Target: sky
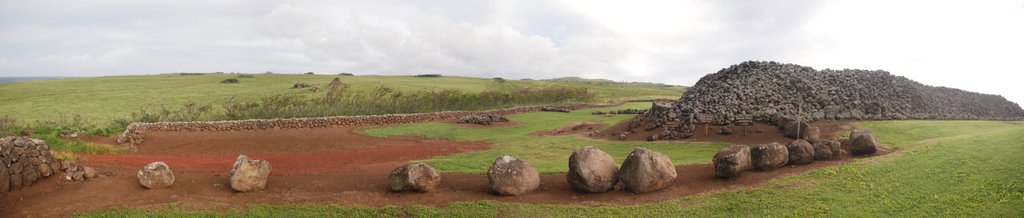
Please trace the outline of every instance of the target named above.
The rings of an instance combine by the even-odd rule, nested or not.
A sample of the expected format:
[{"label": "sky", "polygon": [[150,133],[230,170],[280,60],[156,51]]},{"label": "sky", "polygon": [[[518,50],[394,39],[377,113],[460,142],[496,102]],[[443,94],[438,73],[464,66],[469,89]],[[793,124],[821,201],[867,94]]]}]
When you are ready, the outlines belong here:
[{"label": "sky", "polygon": [[999,95],[1024,105],[1024,90],[1021,83],[1024,60],[1024,0],[949,1],[945,0],[884,1],[880,0],[673,1],[538,0],[508,1],[451,0],[447,1],[293,1],[231,0],[183,1],[103,0],[94,1],[0,0],[0,76],[90,76],[150,74],[184,72],[300,73],[304,72],[397,75],[432,73],[463,76],[543,79],[567,76],[686,85],[692,85],[704,75],[747,60],[777,61],[825,69],[881,69],[925,84]]}]

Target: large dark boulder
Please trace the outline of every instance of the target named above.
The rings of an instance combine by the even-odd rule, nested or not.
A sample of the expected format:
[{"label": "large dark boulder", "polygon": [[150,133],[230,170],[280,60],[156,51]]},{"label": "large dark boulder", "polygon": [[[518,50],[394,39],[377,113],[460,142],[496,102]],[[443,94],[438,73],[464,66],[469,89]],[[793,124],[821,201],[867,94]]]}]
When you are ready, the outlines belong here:
[{"label": "large dark boulder", "polygon": [[848,148],[851,154],[856,155],[861,155],[872,154],[876,152],[880,144],[875,136],[869,131],[855,131],[851,133],[851,137],[850,142]]},{"label": "large dark boulder", "polygon": [[784,166],[788,163],[789,154],[786,146],[778,143],[772,143],[759,145],[751,148],[751,158],[753,169],[763,171],[772,170]]},{"label": "large dark boulder", "polygon": [[435,191],[441,180],[441,175],[436,169],[425,163],[413,163],[411,164],[407,164],[397,168],[388,174],[389,187],[391,191],[407,191],[430,192]]},{"label": "large dark boulder", "polygon": [[487,175],[491,186],[492,191],[500,195],[508,195],[513,196],[525,194],[533,191],[538,188],[540,183],[539,174],[535,169],[526,162],[507,155],[505,155],[496,159],[490,168]]},{"label": "large dark boulder", "polygon": [[750,157],[750,147],[746,145],[736,144],[719,150],[714,157],[713,162],[715,169],[715,175],[720,178],[731,178],[739,175],[743,171],[752,169],[752,165]]},{"label": "large dark boulder", "polygon": [[814,147],[814,160],[819,161],[838,160],[841,156],[841,146],[840,142],[832,140],[820,140],[812,144]]},{"label": "large dark boulder", "polygon": [[788,151],[789,157],[788,164],[793,165],[799,165],[812,163],[814,159],[814,155],[815,151],[812,145],[808,141],[798,139],[791,142],[786,146]]},{"label": "large dark boulder", "polygon": [[677,176],[677,173],[674,166],[668,157],[658,152],[639,147],[633,150],[622,164],[619,173],[619,178],[625,184],[625,189],[634,193],[645,193],[659,190],[669,187]]},{"label": "large dark boulder", "polygon": [[585,192],[598,193],[607,191],[613,188],[618,181],[617,173],[618,169],[615,162],[610,155],[594,147],[588,146],[574,152],[569,159],[569,170],[566,176],[567,182],[576,190]]}]

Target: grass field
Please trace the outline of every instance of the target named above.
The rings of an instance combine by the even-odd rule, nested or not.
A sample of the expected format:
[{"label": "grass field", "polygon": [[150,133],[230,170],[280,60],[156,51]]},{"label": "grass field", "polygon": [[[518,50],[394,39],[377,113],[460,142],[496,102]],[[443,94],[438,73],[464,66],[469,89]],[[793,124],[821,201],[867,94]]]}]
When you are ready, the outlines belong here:
[{"label": "grass field", "polygon": [[[325,216],[367,217],[566,217],[655,217],[676,216],[699,217],[892,217],[1024,217],[1024,161],[1024,124],[990,121],[885,121],[880,122],[864,122],[858,124],[872,129],[882,142],[896,148],[900,152],[889,155],[858,160],[841,166],[818,169],[808,174],[777,179],[762,187],[729,191],[686,197],[654,204],[587,206],[502,203],[489,201],[459,202],[440,208],[424,206],[398,207],[394,206],[376,207],[341,205],[252,205],[242,209],[226,212],[190,211],[174,207],[152,210],[124,208],[84,215],[99,217],[145,216],[150,217],[195,217],[216,216],[243,217],[260,216],[314,217]],[[380,131],[395,133],[405,131],[400,128]],[[454,133],[448,137],[462,137],[462,133]],[[429,130],[429,126],[409,128]],[[448,165],[449,169],[462,169],[455,165]],[[553,167],[548,167],[548,171],[558,171]],[[466,165],[467,170],[476,169]]]},{"label": "grass field", "polygon": [[381,86],[385,86],[403,91],[456,89],[468,92],[525,87],[547,87],[552,86],[585,87],[595,92],[599,102],[626,99],[678,98],[686,88],[678,86],[668,87],[654,84],[620,83],[557,82],[526,80],[508,80],[500,83],[488,78],[447,77],[429,78],[406,76],[359,76],[258,74],[253,78],[239,78],[239,84],[221,84],[220,81],[239,76],[228,74],[212,74],[192,75],[165,74],[144,76],[119,76],[28,81],[0,84],[0,116],[5,115],[27,122],[56,119],[60,115],[80,115],[92,122],[106,122],[140,110],[157,108],[161,106],[178,107],[192,100],[200,105],[211,104],[215,111],[222,111],[222,103],[234,96],[252,98],[292,92],[298,92],[310,95],[316,95],[308,90],[290,89],[294,83],[299,82],[318,85],[323,89],[334,77],[340,77],[343,83],[351,85],[351,90],[368,90]]},{"label": "grass field", "polygon": [[529,133],[549,130],[577,122],[602,122],[609,125],[613,125],[633,117],[631,115],[595,116],[590,113],[596,110],[649,109],[651,103],[629,103],[613,108],[598,108],[573,111],[569,113],[554,113],[550,112],[528,113],[509,116],[509,119],[521,125],[502,128],[464,128],[454,124],[433,122],[371,129],[364,130],[368,135],[380,137],[394,135],[415,135],[430,138],[470,141],[492,141],[492,147],[487,150],[437,158],[425,161],[442,171],[453,172],[485,173],[494,159],[502,155],[509,155],[525,160],[542,173],[564,172],[568,170],[566,163],[568,156],[575,150],[588,146],[593,146],[608,152],[619,164],[636,147],[644,147],[664,153],[672,159],[675,164],[682,164],[708,162],[717,150],[728,145],[724,143],[677,143],[660,141],[656,142],[612,141],[588,139],[577,135],[553,136],[533,136]]}]

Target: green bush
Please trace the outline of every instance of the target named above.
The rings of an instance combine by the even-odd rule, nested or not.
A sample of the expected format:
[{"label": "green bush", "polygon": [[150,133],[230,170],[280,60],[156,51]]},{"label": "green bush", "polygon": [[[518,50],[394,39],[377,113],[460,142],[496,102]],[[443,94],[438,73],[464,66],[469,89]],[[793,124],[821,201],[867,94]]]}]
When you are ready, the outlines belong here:
[{"label": "green bush", "polygon": [[346,76],[354,76],[354,74],[350,73],[341,73],[337,75]]},{"label": "green bush", "polygon": [[241,81],[236,78],[229,78],[220,82],[220,83],[227,84],[234,84],[241,83],[239,82]]},{"label": "green bush", "polygon": [[413,76],[416,77],[424,77],[433,78],[442,77],[442,75],[440,74],[421,74]]},{"label": "green bush", "polygon": [[180,76],[201,76],[205,74],[202,73],[179,73]]},{"label": "green bush", "polygon": [[238,78],[255,78],[255,75],[247,74],[241,74],[243,75],[239,75]]},{"label": "green bush", "polygon": [[304,73],[307,75],[314,75],[314,72],[308,72]]}]

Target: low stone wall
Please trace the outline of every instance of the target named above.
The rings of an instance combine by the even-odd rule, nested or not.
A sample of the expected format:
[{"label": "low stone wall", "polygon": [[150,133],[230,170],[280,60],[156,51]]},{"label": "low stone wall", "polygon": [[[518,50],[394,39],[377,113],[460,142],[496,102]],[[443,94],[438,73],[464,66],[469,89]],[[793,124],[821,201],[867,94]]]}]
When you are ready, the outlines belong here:
[{"label": "low stone wall", "polygon": [[35,182],[49,176],[62,172],[68,180],[85,180],[84,176],[85,167],[81,166],[77,166],[72,162],[64,160],[58,160],[45,142],[41,140],[24,137],[4,137],[0,139],[0,195],[29,186]]},{"label": "low stone wall", "polygon": [[[506,115],[541,111],[544,106],[527,106],[503,109],[476,111],[452,111],[409,114],[398,114],[363,116],[341,116],[310,118],[273,119],[257,119],[230,121],[167,122],[155,123],[133,123],[128,126],[125,132],[118,137],[117,144],[124,146],[133,146],[143,143],[146,131],[188,131],[197,132],[220,131],[232,131],[278,129],[313,128],[318,128],[342,126],[367,126],[404,124],[430,121],[455,120],[465,116],[491,114]],[[619,102],[608,104],[582,104],[574,106],[578,108],[618,106],[626,102]]]}]

